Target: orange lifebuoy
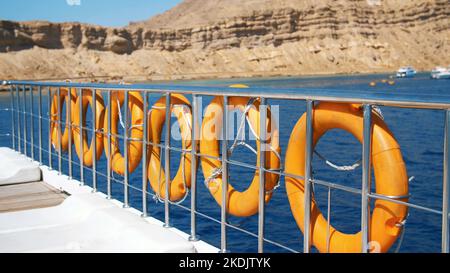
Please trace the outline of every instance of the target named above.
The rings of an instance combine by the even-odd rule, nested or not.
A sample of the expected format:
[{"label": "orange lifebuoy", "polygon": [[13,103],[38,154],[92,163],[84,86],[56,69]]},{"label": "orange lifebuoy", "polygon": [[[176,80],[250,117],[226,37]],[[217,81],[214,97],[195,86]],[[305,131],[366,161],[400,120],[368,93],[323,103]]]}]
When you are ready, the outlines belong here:
[{"label": "orange lifebuoy", "polygon": [[[215,97],[207,108],[202,126],[202,132],[200,144],[200,149],[202,156],[201,163],[205,179],[213,177],[214,183],[208,183],[208,188],[218,204],[221,204],[222,196],[222,174],[215,176],[215,173],[220,170],[222,165],[220,161],[216,159],[220,155],[219,136],[221,136],[223,111],[224,105],[222,97]],[[240,192],[233,188],[231,184],[228,187],[227,210],[229,214],[240,217],[245,217],[253,215],[258,212],[259,189],[259,168],[255,173],[252,183],[246,191]],[[272,124],[270,110],[268,110],[267,124],[268,124],[267,143],[274,149],[270,151],[264,151],[266,161],[265,167],[272,170],[279,169],[280,165],[280,160],[278,156],[280,151],[279,142],[279,134],[278,129],[271,130]],[[259,101],[254,101],[248,112],[248,118],[250,123],[256,134],[260,135],[260,122]],[[280,177],[276,174],[265,172],[266,184],[266,190],[265,201],[268,202],[271,198],[273,190],[277,183]],[[236,109],[242,111],[248,106],[251,98],[239,97],[230,97],[228,103],[228,107],[232,106]],[[257,144],[257,166],[259,166],[259,160],[261,152],[261,142],[258,137]]]},{"label": "orange lifebuoy", "polygon": [[[96,111],[95,115],[96,119],[95,124],[96,124],[95,128],[96,132],[93,136],[95,135],[96,141],[96,145],[94,148],[94,137],[92,137],[91,143],[88,149],[88,144],[87,131],[83,129],[83,148],[81,148],[80,142],[81,138],[80,129],[80,104],[82,103],[83,112],[82,115],[82,127],[86,127],[86,116],[88,105],[93,106],[93,92],[90,90],[83,90],[82,99],[79,98],[77,99],[75,108],[73,112],[73,122],[75,126],[73,130],[74,141],[77,154],[79,158],[83,157],[83,164],[89,167],[93,165],[93,160],[99,160],[103,152],[103,135],[99,131],[103,129],[104,122],[105,108],[103,99],[101,95],[101,92],[97,91],[95,92],[96,100]],[[93,152],[95,148],[96,154],[96,159],[93,158]]]},{"label": "orange lifebuoy", "polygon": [[[396,197],[403,201],[408,201],[408,181],[406,169],[399,146],[392,133],[379,115],[373,113],[373,122],[372,162],[376,181],[376,190],[377,194]],[[333,103],[320,103],[313,111],[314,145],[318,143],[319,139],[328,131],[332,129],[341,129],[350,133],[361,142],[363,138],[363,114],[356,105]],[[402,229],[402,223],[407,216],[407,207],[399,204],[382,200],[377,200],[371,215],[369,231],[369,240],[371,246],[381,252],[388,251],[400,234]],[[362,252],[362,237],[361,232],[354,234],[345,234],[332,227],[327,233],[327,221],[321,213],[316,201],[312,197],[311,212],[311,243],[321,252]],[[305,171],[306,114],[297,123],[291,135],[286,155],[286,173],[304,177]],[[300,229],[304,232],[304,180],[286,177],[286,188],[292,212]]]},{"label": "orange lifebuoy", "polygon": [[[128,134],[130,139],[128,142],[128,170],[131,174],[138,166],[142,156],[143,121],[144,119],[143,104],[143,99],[139,92],[133,91],[128,93],[128,105],[124,107],[130,112],[131,122]],[[115,91],[111,93],[111,132],[108,131],[108,119],[105,118],[104,127],[106,133],[104,137],[105,151],[107,157],[110,157],[112,170],[120,175],[124,175],[125,171],[125,158],[122,156],[117,135],[118,133],[118,125],[120,108],[124,103],[125,95],[124,91]],[[111,154],[110,149],[107,144],[107,135],[111,133]],[[109,115],[107,108],[105,117]]]},{"label": "orange lifebuoy", "polygon": [[[191,104],[182,94],[175,94],[171,96],[171,112],[175,114],[177,118],[180,127],[182,143],[182,149],[186,151],[192,148],[192,121]],[[185,197],[191,185],[191,167],[192,155],[189,153],[183,153],[181,159],[181,163],[176,175],[170,182],[169,193],[169,200],[173,202],[179,201]],[[151,186],[157,195],[166,198],[166,194],[165,190],[166,186],[165,172],[161,166],[161,157],[160,148],[155,145],[150,145],[150,149],[148,173],[148,177]],[[167,118],[166,115],[166,97],[162,97],[153,105],[149,118],[149,141],[153,144],[160,144],[162,130]],[[193,142],[197,145],[197,142]]]},{"label": "orange lifebuoy", "polygon": [[[59,139],[59,135],[61,131],[61,124],[59,124],[58,116],[63,116],[62,115],[63,109],[63,104],[67,105],[69,101],[68,90],[67,88],[60,88],[60,98],[58,102],[58,95],[54,93],[50,109],[51,129],[50,127],[51,136],[51,140],[52,144],[55,149],[59,149],[60,142]],[[69,147],[69,136],[71,133],[69,129],[69,123],[72,122],[72,118],[73,114],[69,117],[69,110],[66,106],[66,111],[65,128],[63,133],[61,133],[61,151],[67,151]],[[77,96],[76,89],[72,87],[71,92],[71,106],[72,114],[74,109],[76,101]],[[60,111],[59,115],[58,114],[58,107]]]}]

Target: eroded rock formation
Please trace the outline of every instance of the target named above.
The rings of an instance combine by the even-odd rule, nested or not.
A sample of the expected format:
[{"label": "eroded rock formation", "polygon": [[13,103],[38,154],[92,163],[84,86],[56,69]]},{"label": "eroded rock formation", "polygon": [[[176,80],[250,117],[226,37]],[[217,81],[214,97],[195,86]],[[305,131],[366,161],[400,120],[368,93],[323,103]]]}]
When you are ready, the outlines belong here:
[{"label": "eroded rock formation", "polygon": [[[279,72],[279,74],[342,73],[360,71],[366,72],[395,69],[398,65],[411,64],[420,69],[428,69],[435,65],[448,65],[450,58],[448,54],[450,47],[450,2],[446,0],[417,0],[409,1],[387,0],[324,0],[320,1],[280,0],[253,0],[241,1],[242,9],[231,5],[238,0],[187,0],[175,8],[146,22],[135,23],[123,28],[112,28],[76,23],[24,22],[0,21],[0,51],[14,57],[19,57],[21,51],[41,49],[46,50],[68,50],[79,57],[86,55],[95,55],[99,64],[105,58],[124,59],[114,55],[126,55],[134,71],[145,74],[161,74],[250,73]],[[145,53],[161,63],[142,64],[142,57]],[[107,75],[113,73],[106,68],[98,69]],[[0,76],[5,76],[4,68],[0,64]],[[89,54],[79,53],[84,50],[93,51]],[[100,54],[94,51],[112,54]],[[0,55],[0,60],[7,57]],[[93,75],[99,72],[90,71]]]}]

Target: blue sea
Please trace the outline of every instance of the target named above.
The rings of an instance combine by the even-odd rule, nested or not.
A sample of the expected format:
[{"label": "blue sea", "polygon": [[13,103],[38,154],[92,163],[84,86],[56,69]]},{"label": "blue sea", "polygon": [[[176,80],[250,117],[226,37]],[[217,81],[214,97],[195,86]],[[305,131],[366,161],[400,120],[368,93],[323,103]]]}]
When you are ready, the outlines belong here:
[{"label": "blue sea", "polygon": [[[443,138],[444,134],[444,112],[439,110],[422,110],[381,107],[386,122],[396,137],[401,147],[409,177],[415,177],[410,183],[410,202],[438,210],[442,207]],[[429,74],[420,74],[412,79],[400,79],[392,86],[379,82],[376,87],[369,87],[370,82],[388,78],[390,75],[371,75],[264,78],[176,82],[176,84],[224,87],[238,82],[254,87],[271,87],[276,93],[278,88],[324,88],[336,90],[357,90],[361,92],[386,92],[412,94],[445,94],[450,92],[450,80],[429,80]],[[284,177],[266,208],[266,238],[296,251],[302,252],[303,236],[292,216],[286,194]],[[393,246],[391,251],[410,252],[441,252],[441,216],[410,208],[403,241]],[[324,136],[316,148],[320,153],[330,160],[340,165],[351,165],[361,158],[361,145],[348,133],[334,129]],[[360,230],[360,196],[332,189],[331,208],[331,224],[342,232],[355,233]],[[302,101],[269,100],[270,105],[280,105],[280,140],[283,164],[288,141],[294,125],[305,112],[306,104]],[[315,178],[361,189],[361,167],[351,172],[339,172],[329,167],[315,155],[313,162],[313,173]],[[203,214],[220,220],[220,208],[204,185],[204,178],[200,167],[198,173],[198,211]],[[257,251],[257,238],[233,228],[228,228],[228,250],[236,253]],[[198,215],[198,233],[203,240],[220,248],[220,224]],[[170,217],[172,225],[188,233],[190,232],[190,212],[185,209],[190,207],[190,195],[182,204],[171,206]],[[248,187],[254,174],[252,169],[232,166],[230,170],[230,183],[240,191]],[[130,183],[134,188],[130,189],[130,200],[132,207],[142,210],[142,195],[137,189],[142,188],[141,167],[131,175]],[[246,218],[229,217],[229,224],[257,235],[258,216]],[[12,146],[11,138],[3,135],[11,133],[11,120],[9,112],[2,111],[0,122],[0,146]],[[250,164],[256,164],[256,156],[243,147],[239,147],[230,159]],[[149,196],[148,212],[152,216],[164,221],[164,204],[158,203]],[[322,211],[326,214],[328,189],[316,184],[314,190]],[[113,198],[123,201],[123,184],[113,183]],[[172,151],[171,158],[173,175],[178,170],[181,154]],[[0,93],[0,109],[10,108],[10,97],[8,93]],[[265,252],[287,252],[287,250],[266,242]],[[44,149],[48,148],[48,123],[43,121]],[[106,178],[98,176],[98,186],[100,191],[106,192]],[[92,185],[92,171],[86,168],[84,176],[88,185]],[[105,173],[106,162],[104,154],[98,165],[98,171]],[[44,92],[43,103],[43,112],[45,116],[48,112],[48,97]],[[35,119],[35,128],[33,132],[36,144],[38,138],[37,119]],[[79,177],[79,167],[74,164],[74,178]],[[68,162],[63,161],[63,172],[68,173]],[[207,106],[211,98],[204,98],[203,107]],[[48,155],[44,152],[44,164],[48,164]],[[159,96],[151,96],[150,103],[155,102]],[[58,163],[54,155],[53,166],[57,167]],[[175,146],[180,147],[180,142],[172,141]],[[79,163],[74,151],[74,162]],[[122,177],[114,175],[117,180],[122,181]],[[30,104],[30,96],[27,96],[28,108]],[[35,104],[37,101],[37,93],[35,93]],[[33,110],[37,113],[37,104]],[[38,155],[37,148],[34,156]]]}]

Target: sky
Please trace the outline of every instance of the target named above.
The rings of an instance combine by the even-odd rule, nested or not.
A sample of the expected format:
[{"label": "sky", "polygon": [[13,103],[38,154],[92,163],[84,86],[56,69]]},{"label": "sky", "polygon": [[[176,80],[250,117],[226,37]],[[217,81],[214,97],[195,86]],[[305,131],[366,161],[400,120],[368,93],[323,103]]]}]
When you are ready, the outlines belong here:
[{"label": "sky", "polygon": [[145,20],[155,15],[163,12],[173,7],[183,0],[0,0],[0,19],[7,20],[21,21],[36,20],[45,20],[53,22],[78,22],[96,24],[104,26],[112,26],[116,27],[125,26],[131,21],[138,21]]}]

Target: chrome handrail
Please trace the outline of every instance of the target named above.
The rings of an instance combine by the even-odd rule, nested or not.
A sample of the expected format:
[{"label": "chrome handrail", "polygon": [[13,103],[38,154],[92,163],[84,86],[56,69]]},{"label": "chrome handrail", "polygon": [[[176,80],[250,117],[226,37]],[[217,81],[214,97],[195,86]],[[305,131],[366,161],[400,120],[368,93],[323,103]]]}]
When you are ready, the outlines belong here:
[{"label": "chrome handrail", "polygon": [[[170,104],[171,93],[191,94],[193,98],[193,139],[198,139],[198,116],[201,110],[198,102],[199,96],[223,96],[225,101],[232,96],[260,98],[261,106],[267,105],[267,99],[298,100],[307,101],[307,129],[305,178],[279,171],[264,169],[264,157],[260,157],[260,167],[253,166],[228,159],[226,151],[220,158],[215,158],[222,163],[222,174],[223,178],[221,220],[212,219],[221,225],[221,252],[227,252],[227,228],[240,229],[227,222],[226,195],[228,184],[228,166],[237,165],[269,173],[275,173],[281,176],[297,178],[305,180],[305,209],[310,208],[312,188],[315,185],[322,185],[330,190],[334,189],[350,192],[361,196],[362,252],[369,252],[369,198],[387,201],[442,215],[442,252],[449,253],[448,219],[449,215],[449,172],[450,102],[450,95],[434,94],[411,94],[387,92],[345,91],[340,90],[293,88],[277,89],[275,94],[273,88],[250,88],[246,89],[218,87],[180,86],[169,85],[139,84],[126,85],[87,83],[12,81],[2,82],[10,86],[11,102],[11,139],[13,148],[34,159],[35,147],[39,152],[39,163],[44,165],[42,153],[48,153],[49,167],[52,168],[52,156],[58,156],[58,171],[62,175],[62,161],[69,162],[69,179],[72,175],[72,164],[80,166],[81,183],[85,169],[82,158],[79,164],[73,161],[71,152],[65,158],[61,148],[61,132],[58,133],[59,143],[55,154],[52,150],[51,133],[49,129],[48,142],[48,149],[43,148],[42,122],[47,121],[49,126],[76,127],[72,123],[66,124],[61,118],[61,107],[58,102],[58,121],[51,121],[50,112],[46,118],[42,110],[42,93],[47,90],[49,113],[51,105],[51,100],[54,94],[60,101],[62,88],[74,88],[82,95],[82,89],[100,90],[107,93],[109,134],[96,130],[94,121],[91,128],[82,125],[82,105],[80,111],[80,131],[85,130],[106,135],[107,143],[111,147],[111,110],[111,92],[120,90],[125,92],[125,105],[127,105],[129,91],[144,92],[144,109],[148,109],[148,94],[157,94],[166,96],[166,103]],[[380,105],[407,108],[446,110],[445,127],[443,186],[443,198],[442,211],[400,200],[399,196],[385,196],[370,192],[370,175],[371,117],[372,107]],[[315,102],[321,101],[354,103],[363,104],[364,113],[363,156],[362,190],[312,178],[311,163],[313,154],[312,117]],[[166,193],[164,203],[164,225],[170,227],[170,205],[176,205],[191,212],[191,229],[190,240],[195,241],[199,238],[196,227],[197,216],[212,218],[197,211],[197,166],[192,163],[192,186],[190,208],[169,201],[169,183],[166,183]],[[127,165],[123,182],[113,177],[109,157],[107,174],[99,172],[94,163],[92,171],[95,191],[97,189],[96,176],[99,175],[107,179],[107,197],[112,198],[111,187],[112,182],[122,183],[124,187],[124,202],[126,208],[129,204],[128,188],[141,191],[143,195],[143,217],[147,217],[147,195],[153,195],[149,192],[128,184],[129,173]],[[264,252],[264,243],[270,243],[291,251],[296,251],[264,237],[265,216],[264,203],[265,175],[260,175],[258,234],[241,229],[241,231],[251,235],[258,239],[258,252]],[[146,146],[153,145],[164,148],[166,158],[165,165],[166,181],[170,181],[170,151],[182,151],[198,158],[204,157],[194,144],[191,150],[186,150],[170,147],[170,122],[166,122],[166,134],[164,144],[155,144],[145,137],[142,139],[144,155]],[[311,214],[305,213],[304,252],[310,252],[309,224]],[[128,148],[127,142],[132,140],[125,129],[123,136],[114,136],[124,140],[125,156]],[[34,121],[39,118],[38,128],[39,132],[38,145],[34,141]],[[34,110],[34,91],[38,91],[38,114]],[[227,135],[227,115],[223,114],[223,134]],[[27,92],[30,96],[32,111],[27,111]],[[129,115],[126,110],[125,123],[128,127]],[[166,106],[166,117],[170,117],[170,108]],[[143,185],[147,180],[145,170],[142,179]],[[227,143],[223,140],[222,148],[227,151]],[[28,134],[28,122],[31,126],[31,134]],[[145,122],[143,126],[145,132],[148,126]],[[70,117],[72,109],[68,106]],[[266,115],[260,111],[261,118]],[[260,118],[261,126],[265,120]],[[73,142],[71,136],[68,142]],[[32,150],[27,150],[28,144]]]}]

